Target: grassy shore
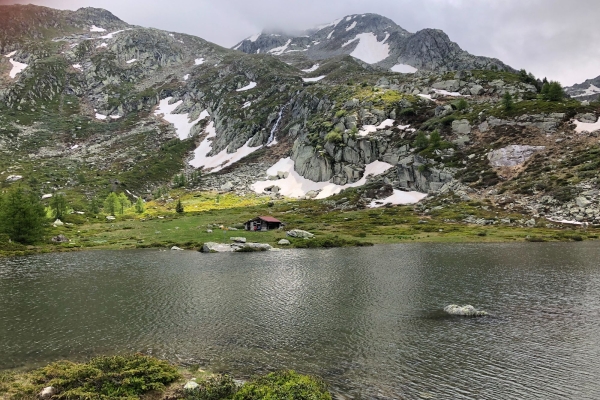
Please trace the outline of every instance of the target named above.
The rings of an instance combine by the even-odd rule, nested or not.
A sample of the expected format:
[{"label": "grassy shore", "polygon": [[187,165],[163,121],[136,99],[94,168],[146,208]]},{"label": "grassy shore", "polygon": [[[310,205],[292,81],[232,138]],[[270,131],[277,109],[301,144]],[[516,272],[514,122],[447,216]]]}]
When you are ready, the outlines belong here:
[{"label": "grassy shore", "polygon": [[[228,243],[233,236],[244,236],[250,242],[268,243],[278,248],[277,242],[286,237],[286,230],[299,228],[317,235],[313,240],[291,239],[291,247],[332,247],[413,242],[452,243],[466,242],[573,241],[597,239],[600,234],[600,230],[592,228],[585,230],[573,226],[550,227],[540,218],[535,227],[510,226],[502,223],[486,226],[468,224],[461,221],[470,216],[490,220],[519,221],[531,218],[517,213],[508,213],[485,204],[476,202],[436,203],[428,204],[428,210],[417,209],[413,206],[400,206],[366,209],[336,210],[336,204],[346,201],[352,202],[352,192],[326,200],[282,200],[273,202],[269,198],[256,196],[239,197],[233,194],[220,194],[211,192],[189,193],[181,191],[172,193],[170,198],[147,203],[145,212],[141,214],[127,213],[110,222],[104,215],[89,216],[73,215],[66,217],[64,226],[51,228],[47,236],[65,235],[71,242],[63,244],[46,243],[27,247],[12,243],[0,244],[0,251],[5,255],[96,249],[168,248],[174,246],[197,251],[206,242]],[[275,216],[286,224],[285,230],[265,232],[248,232],[243,230],[243,223],[259,215]],[[185,212],[181,214],[174,212],[177,198],[182,200]]]},{"label": "grassy shore", "polygon": [[0,400],[68,399],[72,400],[109,399],[132,400],[136,399],[149,400],[254,400],[260,399],[317,400],[332,400],[324,382],[317,378],[298,374],[293,371],[281,371],[262,376],[255,377],[246,382],[236,381],[231,376],[214,374],[195,368],[186,368],[174,365],[162,360],[140,354],[122,356],[96,357],[85,363],[76,363],[68,361],[60,361],[32,371],[23,372],[11,371],[0,371]]}]

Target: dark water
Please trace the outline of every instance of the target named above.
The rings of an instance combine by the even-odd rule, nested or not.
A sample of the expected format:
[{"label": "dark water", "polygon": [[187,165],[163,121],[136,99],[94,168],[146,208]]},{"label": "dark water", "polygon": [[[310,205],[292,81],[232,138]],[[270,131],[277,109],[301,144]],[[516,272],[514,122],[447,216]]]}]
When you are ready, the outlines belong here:
[{"label": "dark water", "polygon": [[[434,245],[420,244],[320,251],[300,250],[271,253],[207,255],[191,252],[125,251],[44,255],[0,261],[0,369],[41,364],[63,358],[82,359],[90,355],[139,350],[184,363],[192,363],[241,376],[259,371],[287,368],[323,376],[335,390],[356,399],[600,399],[600,246],[595,242],[571,244]],[[494,316],[477,320],[444,316],[442,308],[451,303],[470,304],[490,312]]]}]

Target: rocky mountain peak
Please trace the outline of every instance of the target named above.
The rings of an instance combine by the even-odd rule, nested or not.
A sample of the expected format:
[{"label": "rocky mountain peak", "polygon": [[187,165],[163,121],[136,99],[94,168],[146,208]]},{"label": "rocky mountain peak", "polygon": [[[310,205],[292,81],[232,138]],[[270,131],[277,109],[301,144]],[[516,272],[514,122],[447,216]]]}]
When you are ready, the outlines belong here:
[{"label": "rocky mountain peak", "polygon": [[572,97],[582,101],[587,100],[595,100],[600,98],[600,76],[593,79],[589,79],[584,82],[580,84],[576,84],[570,87],[565,88],[565,92]]},{"label": "rocky mountain peak", "polygon": [[253,36],[237,44],[233,49],[251,54],[264,53],[281,56],[297,53],[310,60],[323,60],[342,55],[350,55],[368,64],[403,72],[416,69],[442,71],[457,70],[486,69],[513,70],[499,60],[474,56],[463,50],[442,31],[434,29],[425,29],[413,34],[402,28],[389,18],[376,14],[357,14],[347,16],[312,31],[310,35],[302,36],[263,34]]}]

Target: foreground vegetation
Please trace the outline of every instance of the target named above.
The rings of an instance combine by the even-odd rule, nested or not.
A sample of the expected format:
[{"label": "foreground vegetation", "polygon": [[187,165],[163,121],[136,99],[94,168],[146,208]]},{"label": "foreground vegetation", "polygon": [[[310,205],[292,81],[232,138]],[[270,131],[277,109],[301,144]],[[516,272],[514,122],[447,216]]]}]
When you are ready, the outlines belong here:
[{"label": "foreground vegetation", "polygon": [[[298,374],[293,371],[281,371],[254,378],[244,383],[237,383],[229,376],[213,375],[197,369],[192,371],[183,369],[158,359],[140,354],[125,356],[97,357],[86,363],[75,363],[68,361],[60,361],[30,372],[0,372],[0,400],[45,398],[52,399],[86,400],[93,399],[132,399],[239,400],[332,400],[325,384],[320,379]],[[39,396],[45,388],[47,396]]]}]

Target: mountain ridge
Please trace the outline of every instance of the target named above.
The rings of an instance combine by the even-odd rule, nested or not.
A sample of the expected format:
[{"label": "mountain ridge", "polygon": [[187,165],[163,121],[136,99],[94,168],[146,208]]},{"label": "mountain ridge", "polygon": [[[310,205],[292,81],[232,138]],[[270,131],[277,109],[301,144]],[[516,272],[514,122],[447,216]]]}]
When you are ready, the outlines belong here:
[{"label": "mountain ridge", "polygon": [[350,15],[323,26],[308,36],[275,35],[264,33],[254,35],[238,43],[231,48],[250,54],[268,53],[278,56],[293,52],[303,52],[308,59],[317,61],[344,54],[350,54],[367,63],[389,69],[397,65],[407,65],[416,69],[441,71],[479,69],[487,69],[491,68],[515,72],[515,70],[494,58],[474,56],[463,50],[442,31],[434,29],[423,29],[413,34],[399,26],[389,18],[376,14],[367,13]]}]

